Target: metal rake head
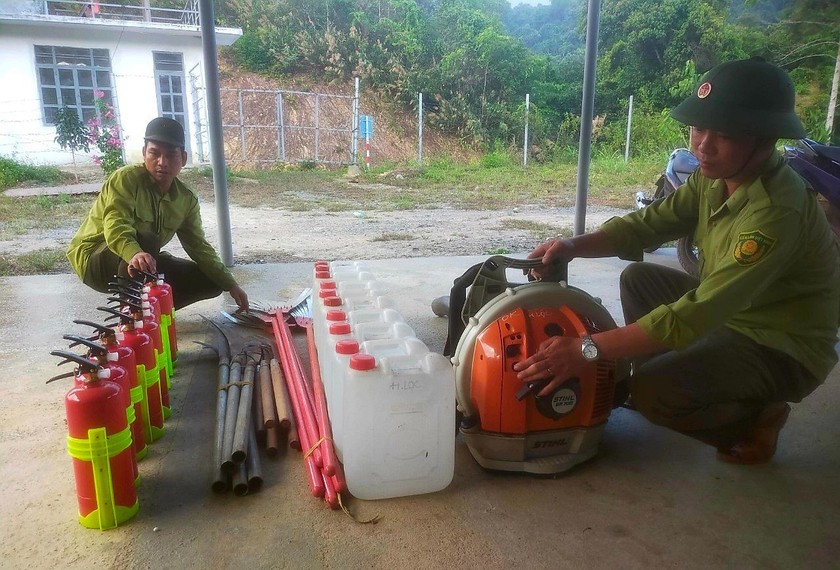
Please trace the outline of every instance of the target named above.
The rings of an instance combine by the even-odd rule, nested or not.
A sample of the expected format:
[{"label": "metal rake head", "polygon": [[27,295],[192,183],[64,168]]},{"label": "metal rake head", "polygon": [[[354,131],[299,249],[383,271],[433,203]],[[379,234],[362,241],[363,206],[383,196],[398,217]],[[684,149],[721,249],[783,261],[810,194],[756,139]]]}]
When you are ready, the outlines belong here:
[{"label": "metal rake head", "polygon": [[228,320],[238,325],[253,328],[262,329],[271,326],[271,319],[270,315],[257,312],[245,313],[229,313],[225,311],[221,311],[222,316]]},{"label": "metal rake head", "polygon": [[254,328],[264,328],[271,325],[271,319],[278,313],[294,318],[294,323],[303,326],[311,323],[312,305],[311,288],[306,288],[291,302],[279,305],[261,301],[251,301],[248,313],[221,311],[222,315],[230,321],[242,326]]},{"label": "metal rake head", "polygon": [[311,295],[304,299],[304,301],[299,304],[288,312],[289,317],[293,320],[294,324],[303,327],[311,326],[312,322],[312,299]]},{"label": "metal rake head", "polygon": [[279,310],[284,313],[289,313],[301,305],[311,300],[312,290],[311,288],[304,288],[297,297],[293,300],[287,303],[280,306]]},{"label": "metal rake head", "polygon": [[271,314],[277,312],[282,312],[282,305],[280,305],[264,301],[253,301],[253,300],[249,302],[249,312],[255,312],[265,314]]},{"label": "metal rake head", "polygon": [[292,301],[277,303],[262,301],[251,301],[249,310],[261,314],[270,316],[275,313],[289,313],[303,304],[311,297],[312,292],[312,288],[304,288]]}]

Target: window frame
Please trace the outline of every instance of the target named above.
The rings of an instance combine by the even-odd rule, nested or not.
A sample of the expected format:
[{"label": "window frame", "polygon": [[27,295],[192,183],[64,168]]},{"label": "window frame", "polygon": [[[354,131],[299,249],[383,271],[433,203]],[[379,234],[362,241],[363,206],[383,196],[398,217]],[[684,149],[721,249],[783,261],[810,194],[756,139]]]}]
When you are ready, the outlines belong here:
[{"label": "window frame", "polygon": [[[183,127],[185,132],[186,146],[185,150],[190,156],[190,137],[186,74],[184,56],[182,52],[152,50],[152,54],[158,112],[158,116],[168,117],[178,121]],[[178,93],[173,90],[171,81],[172,77],[178,77],[181,91]],[[161,79],[166,77],[169,89],[166,93],[161,87]],[[180,111],[175,110],[175,98],[180,98],[182,106]],[[164,100],[169,101],[169,108],[165,109]]]},{"label": "window frame", "polygon": [[[65,106],[75,109],[77,114],[85,125],[89,119],[100,117],[95,105],[95,93],[101,90],[105,102],[116,110],[114,79],[109,51],[104,48],[84,48],[36,44],[34,48],[35,63],[41,110],[41,119],[44,126],[55,126],[54,116],[56,111]],[[89,85],[83,85],[81,80],[87,72],[90,77]],[[56,103],[47,102],[46,93],[51,94]],[[44,83],[51,73],[52,84]],[[103,78],[107,78],[108,85],[101,85]]]}]

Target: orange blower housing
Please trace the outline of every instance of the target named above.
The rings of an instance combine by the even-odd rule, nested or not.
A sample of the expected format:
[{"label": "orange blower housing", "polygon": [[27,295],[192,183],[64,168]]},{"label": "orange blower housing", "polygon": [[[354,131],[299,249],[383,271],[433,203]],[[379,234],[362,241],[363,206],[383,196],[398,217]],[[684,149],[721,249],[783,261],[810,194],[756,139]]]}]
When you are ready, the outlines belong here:
[{"label": "orange blower housing", "polygon": [[615,378],[624,364],[603,360],[589,365],[580,376],[567,379],[552,393],[543,397],[536,396],[541,387],[530,390],[516,376],[513,366],[536,352],[543,341],[553,336],[579,337],[615,327],[615,323],[597,299],[564,283],[532,283],[509,289],[491,301],[470,319],[453,357],[459,406],[464,415],[461,432],[473,456],[484,468],[545,474],[561,472],[594,456],[612,407]]}]

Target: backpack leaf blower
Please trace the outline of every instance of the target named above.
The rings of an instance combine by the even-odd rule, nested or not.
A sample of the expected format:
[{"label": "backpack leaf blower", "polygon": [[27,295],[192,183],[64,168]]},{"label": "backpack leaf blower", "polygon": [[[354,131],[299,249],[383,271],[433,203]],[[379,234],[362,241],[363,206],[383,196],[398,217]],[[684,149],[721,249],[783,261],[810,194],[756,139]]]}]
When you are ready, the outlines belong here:
[{"label": "backpack leaf blower", "polygon": [[544,339],[559,335],[578,338],[617,327],[614,320],[598,299],[567,284],[567,263],[558,264],[551,278],[522,284],[509,283],[506,269],[529,269],[540,265],[539,260],[523,260],[494,256],[473,267],[456,281],[450,296],[449,335],[444,353],[450,355],[455,371],[458,410],[464,415],[459,428],[472,455],[486,469],[547,474],[563,472],[595,455],[606,423],[612,409],[615,381],[626,376],[628,365],[624,362],[603,360],[590,364],[580,376],[567,379],[552,393],[544,397],[536,396],[545,383],[525,384],[517,378],[512,366],[535,353]]}]

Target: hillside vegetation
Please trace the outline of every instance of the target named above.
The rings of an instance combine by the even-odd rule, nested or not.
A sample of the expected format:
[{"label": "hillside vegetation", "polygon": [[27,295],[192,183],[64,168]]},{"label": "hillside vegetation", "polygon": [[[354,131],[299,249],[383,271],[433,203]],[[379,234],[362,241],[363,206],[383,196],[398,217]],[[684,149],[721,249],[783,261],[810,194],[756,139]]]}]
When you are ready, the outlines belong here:
[{"label": "hillside vegetation", "polygon": [[[351,85],[354,76],[408,116],[416,117],[417,92],[423,92],[426,124],[430,129],[456,138],[462,145],[487,150],[518,147],[522,144],[526,93],[531,96],[530,133],[537,161],[565,156],[577,146],[582,85],[586,0],[553,0],[549,6],[510,8],[506,0],[225,0],[216,13],[225,24],[242,26],[245,34],[229,51],[236,65],[270,78],[310,76],[315,82]],[[645,154],[685,145],[684,131],[665,112],[690,92],[702,72],[723,60],[758,55],[785,67],[797,83],[799,111],[814,139],[827,139],[825,123],[840,34],[840,5],[834,0],[629,0],[602,3],[595,113],[600,116],[595,135],[595,150],[606,154],[623,152],[628,97],[634,95],[634,153]]]}]

